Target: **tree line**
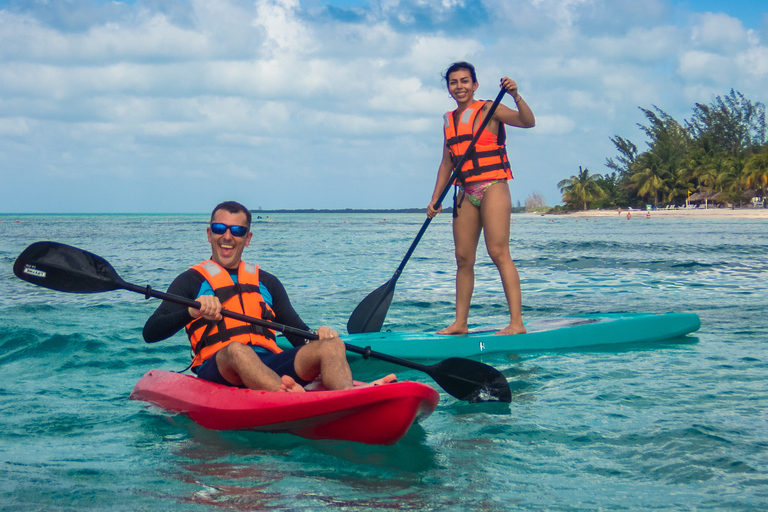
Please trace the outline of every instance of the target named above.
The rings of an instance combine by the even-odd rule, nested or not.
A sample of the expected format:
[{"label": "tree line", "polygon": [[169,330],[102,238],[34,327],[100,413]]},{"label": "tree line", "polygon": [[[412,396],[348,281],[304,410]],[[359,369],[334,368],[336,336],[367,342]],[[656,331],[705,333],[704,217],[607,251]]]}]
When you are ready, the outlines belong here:
[{"label": "tree line", "polygon": [[633,207],[683,205],[689,200],[706,200],[719,203],[742,204],[755,196],[764,197],[768,184],[768,145],[766,139],[765,106],[759,102],[752,102],[738,92],[733,90],[724,98],[719,96],[709,105],[697,103],[690,119],[681,123],[657,107],[650,109],[640,108],[648,123],[638,125],[648,138],[648,150],[640,153],[633,142],[618,135],[610,138],[619,153],[615,158],[607,158],[605,164],[611,171],[605,174],[590,174],[589,169],[579,167],[578,173],[558,183],[566,209]]}]

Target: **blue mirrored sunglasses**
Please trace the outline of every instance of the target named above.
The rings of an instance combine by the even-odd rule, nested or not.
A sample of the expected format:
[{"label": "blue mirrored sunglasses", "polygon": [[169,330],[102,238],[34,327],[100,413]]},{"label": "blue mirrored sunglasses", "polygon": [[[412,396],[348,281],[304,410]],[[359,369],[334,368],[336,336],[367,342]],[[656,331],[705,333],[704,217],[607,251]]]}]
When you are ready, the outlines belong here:
[{"label": "blue mirrored sunglasses", "polygon": [[222,235],[226,233],[228,228],[234,237],[243,237],[248,233],[249,229],[248,227],[237,225],[228,225],[221,223],[211,223],[210,226],[212,232],[217,235]]}]

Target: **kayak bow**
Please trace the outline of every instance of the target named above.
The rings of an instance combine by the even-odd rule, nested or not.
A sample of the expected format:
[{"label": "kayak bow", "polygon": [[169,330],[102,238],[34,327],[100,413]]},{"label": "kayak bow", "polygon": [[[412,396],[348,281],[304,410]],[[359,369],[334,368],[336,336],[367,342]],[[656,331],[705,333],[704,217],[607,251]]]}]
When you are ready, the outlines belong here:
[{"label": "kayak bow", "polygon": [[216,430],[251,430],[267,432],[286,432],[310,439],[334,439],[381,445],[391,445],[400,440],[415,421],[427,418],[435,409],[440,395],[430,386],[414,382],[398,382],[374,386],[356,382],[357,388],[346,390],[330,391],[310,385],[311,390],[303,393],[270,392],[224,386],[188,375],[160,370],[152,370],[143,376],[130,395],[131,399],[149,402],[168,410],[184,414],[203,427]]}]

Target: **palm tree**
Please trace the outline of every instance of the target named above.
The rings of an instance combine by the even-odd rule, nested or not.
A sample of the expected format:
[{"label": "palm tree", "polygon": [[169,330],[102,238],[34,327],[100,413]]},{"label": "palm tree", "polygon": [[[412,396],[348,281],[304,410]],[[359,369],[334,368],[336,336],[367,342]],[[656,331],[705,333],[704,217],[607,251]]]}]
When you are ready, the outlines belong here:
[{"label": "palm tree", "polygon": [[744,181],[746,188],[750,188],[759,189],[764,196],[765,189],[768,188],[768,145],[764,145],[762,151],[750,157],[745,164],[743,172]]},{"label": "palm tree", "polygon": [[571,205],[582,204],[584,210],[588,210],[588,203],[594,201],[602,199],[606,197],[605,193],[596,181],[602,176],[598,174],[590,176],[588,169],[582,169],[579,165],[579,173],[559,182],[557,186],[563,194],[563,201]]},{"label": "palm tree", "polygon": [[635,171],[631,176],[630,180],[637,188],[637,194],[641,197],[645,197],[652,196],[655,207],[658,207],[658,200],[659,192],[668,191],[667,179],[672,174],[665,169],[667,163],[654,151],[643,153],[634,165]]}]

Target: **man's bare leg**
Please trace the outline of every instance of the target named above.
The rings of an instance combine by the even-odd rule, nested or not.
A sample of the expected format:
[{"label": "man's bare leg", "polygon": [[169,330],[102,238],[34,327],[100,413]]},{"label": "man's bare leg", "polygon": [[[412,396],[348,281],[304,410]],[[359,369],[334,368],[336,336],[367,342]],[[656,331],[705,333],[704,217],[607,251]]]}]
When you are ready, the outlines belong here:
[{"label": "man's bare leg", "polygon": [[[337,337],[314,341],[302,347],[297,353],[294,365],[297,375],[306,381],[311,381],[320,376],[323,385],[326,389],[333,390],[350,389],[354,387],[351,370],[346,357],[346,349],[342,340]],[[384,384],[396,381],[396,376],[392,374],[373,382],[373,385]]]},{"label": "man's bare leg", "polygon": [[[245,388],[269,391],[281,391],[284,384],[280,376],[263,364],[258,356],[250,346],[235,342],[228,345],[217,352],[216,361],[220,374],[234,386],[245,386]],[[305,391],[301,386],[294,382],[289,387],[288,391],[297,392]]]}]

